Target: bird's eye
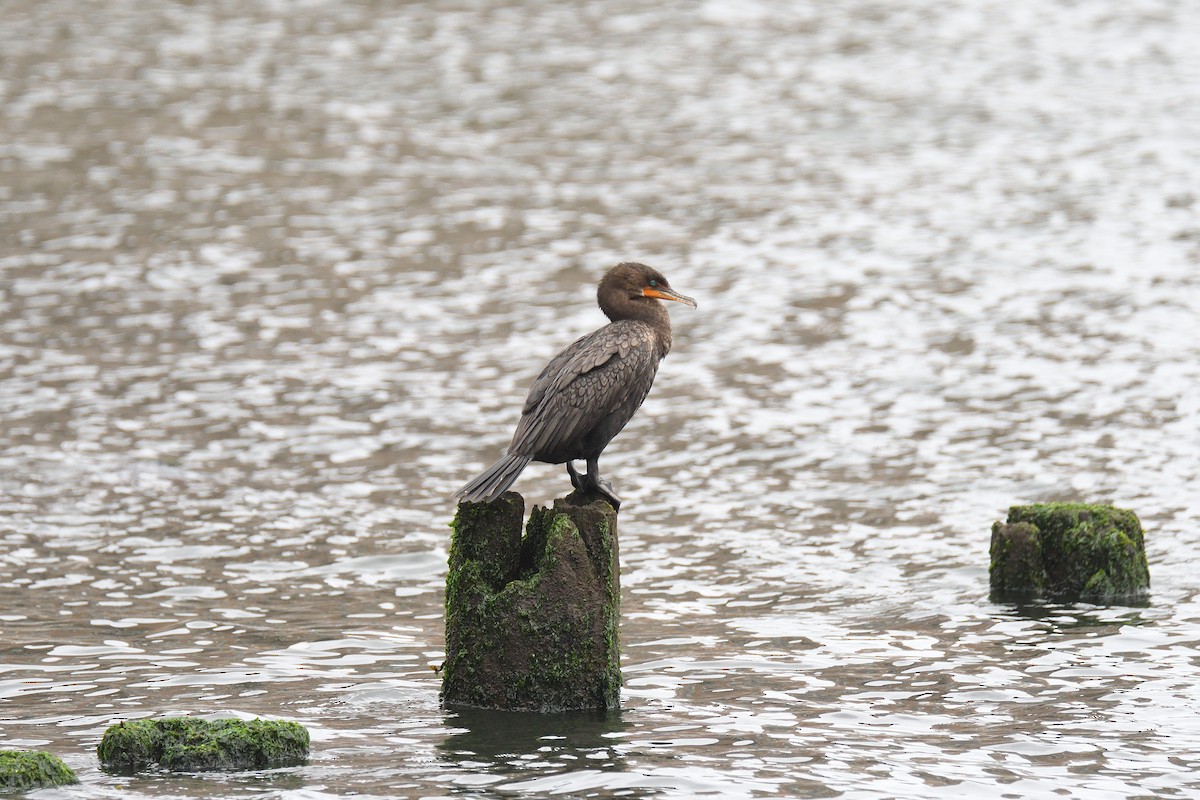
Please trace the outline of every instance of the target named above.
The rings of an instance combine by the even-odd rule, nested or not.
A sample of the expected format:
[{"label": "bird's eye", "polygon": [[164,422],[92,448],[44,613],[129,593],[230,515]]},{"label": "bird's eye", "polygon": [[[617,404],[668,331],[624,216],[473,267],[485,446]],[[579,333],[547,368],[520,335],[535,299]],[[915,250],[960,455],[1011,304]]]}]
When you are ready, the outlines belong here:
[{"label": "bird's eye", "polygon": [[657,280],[653,279],[649,280],[649,286],[652,288],[656,288],[658,284]]}]

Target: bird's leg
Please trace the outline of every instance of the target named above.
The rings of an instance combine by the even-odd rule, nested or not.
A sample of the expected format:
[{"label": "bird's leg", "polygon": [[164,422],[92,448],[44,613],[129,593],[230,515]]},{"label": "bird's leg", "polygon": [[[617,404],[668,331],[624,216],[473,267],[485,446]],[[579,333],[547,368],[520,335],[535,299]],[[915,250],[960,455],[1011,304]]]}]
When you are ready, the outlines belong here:
[{"label": "bird's leg", "polygon": [[572,461],[568,460],[566,463],[566,468],[569,474],[571,481],[573,487],[578,490],[583,490],[583,482],[576,470]]},{"label": "bird's leg", "polygon": [[615,493],[610,482],[600,477],[598,466],[598,456],[587,459],[588,472],[585,477],[588,488],[597,492],[608,500],[615,510],[619,510],[622,501]]}]

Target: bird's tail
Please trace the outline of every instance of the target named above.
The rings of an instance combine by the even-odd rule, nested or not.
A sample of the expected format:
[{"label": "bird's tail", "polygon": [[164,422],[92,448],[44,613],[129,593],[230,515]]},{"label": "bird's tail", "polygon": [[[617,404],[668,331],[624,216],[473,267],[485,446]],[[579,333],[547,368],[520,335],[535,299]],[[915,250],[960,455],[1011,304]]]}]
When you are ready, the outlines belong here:
[{"label": "bird's tail", "polygon": [[510,487],[532,459],[530,456],[515,455],[509,454],[500,459],[458,491],[454,496],[462,501],[473,502],[492,502]]}]

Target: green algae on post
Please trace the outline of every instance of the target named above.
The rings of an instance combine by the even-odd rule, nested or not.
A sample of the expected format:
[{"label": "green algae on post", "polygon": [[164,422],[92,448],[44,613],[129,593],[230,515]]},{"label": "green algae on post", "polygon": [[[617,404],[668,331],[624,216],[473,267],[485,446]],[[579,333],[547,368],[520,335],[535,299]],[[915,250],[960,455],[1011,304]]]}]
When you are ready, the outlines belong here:
[{"label": "green algae on post", "polygon": [[112,725],[106,730],[98,747],[98,755],[103,768],[113,771],[131,773],[156,765],[166,770],[183,772],[236,771],[298,765],[306,761],[309,751],[309,734],[304,727],[294,722],[255,719],[247,721],[236,719],[209,720],[187,717],[129,721]]},{"label": "green algae on post", "polygon": [[447,704],[502,710],[550,712],[618,707],[621,681],[619,665],[619,573],[616,512],[609,503],[576,492],[556,500],[552,509],[534,508],[522,540],[523,499],[512,491],[491,503],[460,503],[453,525],[446,589],[446,658],[443,668],[442,700]]},{"label": "green algae on post", "polygon": [[7,793],[25,792],[39,789],[79,783],[74,771],[59,758],[45,751],[0,750],[0,792]]},{"label": "green algae on post", "polygon": [[1030,600],[1044,597],[1065,602],[1082,601],[1103,603],[1144,600],[1150,584],[1142,526],[1132,511],[1109,506],[1077,503],[1048,503],[1010,507],[1006,523],[995,522],[992,528],[990,578],[992,596],[998,600]]}]

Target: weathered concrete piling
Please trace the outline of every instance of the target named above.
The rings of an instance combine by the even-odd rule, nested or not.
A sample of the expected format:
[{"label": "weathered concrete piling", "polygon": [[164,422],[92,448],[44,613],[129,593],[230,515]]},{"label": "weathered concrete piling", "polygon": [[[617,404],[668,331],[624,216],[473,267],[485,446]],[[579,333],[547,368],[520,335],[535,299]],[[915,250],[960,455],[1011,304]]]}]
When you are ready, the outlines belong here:
[{"label": "weathered concrete piling", "polygon": [[992,527],[990,581],[993,598],[1003,601],[1047,598],[1067,602],[1079,600],[1102,603],[1136,601],[1145,597],[1150,586],[1142,526],[1133,511],[1108,506],[1077,503],[1050,503],[1010,507],[1006,523],[996,522]]},{"label": "weathered concrete piling", "polygon": [[617,512],[604,500],[577,492],[556,500],[552,509],[535,507],[522,538],[523,497],[509,491],[492,503],[460,503],[453,525],[446,589],[446,659],[443,666],[442,701],[448,704],[503,710],[548,712],[618,707],[621,679],[619,664],[619,578]]}]

